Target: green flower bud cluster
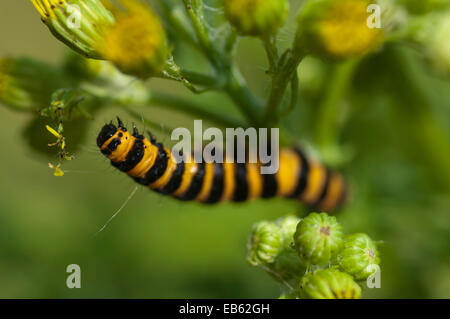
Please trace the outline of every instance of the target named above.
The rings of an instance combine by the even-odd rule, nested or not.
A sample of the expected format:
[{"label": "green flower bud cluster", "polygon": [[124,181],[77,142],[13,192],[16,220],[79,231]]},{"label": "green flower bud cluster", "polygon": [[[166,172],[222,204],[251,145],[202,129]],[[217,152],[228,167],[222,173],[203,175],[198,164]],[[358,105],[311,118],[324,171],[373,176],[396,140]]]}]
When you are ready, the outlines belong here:
[{"label": "green flower bud cluster", "polygon": [[365,280],[377,270],[380,263],[380,258],[376,243],[365,234],[353,234],[345,236],[342,227],[335,218],[324,213],[312,213],[303,219],[293,216],[289,216],[274,222],[263,221],[255,225],[249,243],[248,261],[254,266],[258,266],[269,272],[273,277],[287,286],[289,290],[279,298],[311,298],[316,299],[329,298],[346,299],[361,298],[361,289],[357,282]]},{"label": "green flower bud cluster", "polygon": [[240,34],[261,37],[273,35],[277,33],[281,26],[283,26],[286,20],[288,14],[289,4],[288,0],[225,0],[224,4],[226,15],[231,24],[235,27]]}]

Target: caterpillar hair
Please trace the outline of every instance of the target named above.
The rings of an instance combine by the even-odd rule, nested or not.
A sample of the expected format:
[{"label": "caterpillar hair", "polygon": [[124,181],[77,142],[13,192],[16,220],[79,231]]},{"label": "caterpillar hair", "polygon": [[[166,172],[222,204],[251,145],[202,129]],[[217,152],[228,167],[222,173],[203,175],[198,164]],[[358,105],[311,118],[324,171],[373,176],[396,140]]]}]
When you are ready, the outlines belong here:
[{"label": "caterpillar hair", "polygon": [[259,163],[236,163],[232,161],[221,163],[196,163],[192,161],[174,161],[172,152],[160,143],[151,135],[150,140],[141,135],[133,124],[132,134],[127,130],[119,118],[117,126],[111,123],[104,126],[97,138],[97,144],[104,155],[111,160],[111,164],[121,171],[126,173],[138,183],[144,185],[157,192],[185,201],[196,201],[210,204],[225,201],[241,202],[256,198],[268,198],[279,196],[299,200],[313,209],[328,212],[336,210],[346,200],[346,186],[341,175],[330,170],[316,161],[309,161],[298,148],[281,148],[279,154],[279,170],[274,174],[261,174]]}]

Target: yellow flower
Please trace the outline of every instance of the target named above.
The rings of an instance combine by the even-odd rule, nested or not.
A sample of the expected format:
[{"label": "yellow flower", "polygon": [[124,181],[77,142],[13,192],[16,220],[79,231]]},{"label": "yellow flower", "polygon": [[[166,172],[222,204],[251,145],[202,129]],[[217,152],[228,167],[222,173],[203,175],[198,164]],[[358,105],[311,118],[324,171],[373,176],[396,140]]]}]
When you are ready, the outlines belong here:
[{"label": "yellow flower", "polygon": [[146,78],[159,74],[165,66],[169,51],[167,46],[165,33],[159,19],[149,6],[138,0],[119,0],[120,6],[113,4],[111,0],[67,0],[63,1],[53,0],[30,0],[33,4],[52,33],[60,40],[76,51],[90,58],[108,60],[123,72],[132,75],[142,78]]},{"label": "yellow flower", "polygon": [[319,34],[322,39],[323,44],[326,50],[336,57],[345,57],[358,55],[370,50],[378,45],[381,32],[375,28],[371,29],[367,25],[368,14],[367,13],[368,2],[363,1],[346,0],[334,3],[331,7],[330,11],[318,24]]},{"label": "yellow flower", "polygon": [[58,139],[61,139],[62,137],[58,132],[48,125],[46,125],[46,129],[53,135]]},{"label": "yellow flower", "polygon": [[57,130],[54,129],[48,125],[45,126],[48,132],[50,132],[53,136],[57,138],[56,142],[47,145],[50,147],[58,147],[58,152],[59,162],[55,165],[51,163],[48,163],[49,168],[54,169],[54,176],[61,177],[65,174],[61,167],[63,161],[70,161],[74,158],[66,150],[66,139],[62,134],[64,129],[62,123],[60,123]]},{"label": "yellow flower", "polygon": [[144,78],[158,74],[164,67],[168,56],[168,52],[165,33],[159,20],[155,13],[149,9],[149,7],[141,3],[134,1],[120,1],[126,11],[121,11],[116,8],[113,10],[116,21],[106,32],[103,39],[98,45],[98,50],[103,58],[110,61],[118,67],[122,72]]},{"label": "yellow flower", "polygon": [[368,9],[371,2],[367,0],[320,0],[308,2],[302,11],[299,17],[299,34],[301,45],[313,53],[328,57],[334,59],[343,59],[361,56],[379,47],[381,43],[383,33],[382,29],[369,25],[368,21],[371,14]]},{"label": "yellow flower", "polygon": [[63,177],[65,174],[63,170],[61,169],[60,164],[56,165],[51,164],[53,163],[48,163],[48,166],[49,168],[54,170],[53,175],[56,177]]}]

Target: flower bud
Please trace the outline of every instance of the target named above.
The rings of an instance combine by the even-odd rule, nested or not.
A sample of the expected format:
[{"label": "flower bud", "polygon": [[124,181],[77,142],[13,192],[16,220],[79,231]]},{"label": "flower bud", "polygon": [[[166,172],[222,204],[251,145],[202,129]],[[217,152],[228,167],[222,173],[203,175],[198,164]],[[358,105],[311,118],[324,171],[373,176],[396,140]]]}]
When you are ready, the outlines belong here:
[{"label": "flower bud", "polygon": [[298,224],[301,220],[300,218],[294,215],[289,215],[277,221],[280,228],[281,237],[283,242],[283,248],[292,248],[293,245],[294,235],[296,231],[296,228]]},{"label": "flower bud", "polygon": [[375,265],[379,265],[380,261],[379,254],[375,243],[371,239],[370,237],[365,234],[354,234],[345,237],[343,247],[338,256],[338,264],[340,269],[348,274],[353,275],[356,280],[364,280],[376,271]]},{"label": "flower bud", "polygon": [[87,57],[97,59],[103,58],[96,48],[99,42],[101,42],[106,30],[113,25],[115,21],[114,17],[110,11],[106,9],[100,0],[66,0],[62,1],[56,0],[30,0],[40,14],[44,22],[54,36],[74,50]]},{"label": "flower bud", "polygon": [[295,49],[332,59],[344,59],[361,56],[379,47],[381,43],[383,33],[380,29],[369,24],[368,20],[371,14],[368,10],[369,5],[374,1],[364,0],[309,0],[302,9],[298,18],[298,28]]},{"label": "flower bud", "polygon": [[277,33],[280,27],[285,23],[288,13],[289,4],[287,0],[226,0],[224,3],[226,15],[231,24],[236,28],[238,32],[244,35],[257,36],[269,36]]},{"label": "flower bud", "polygon": [[34,111],[49,106],[51,95],[57,89],[64,86],[67,81],[60,73],[49,65],[27,58],[4,58],[0,60],[0,102],[15,109],[25,111]]},{"label": "flower bud", "polygon": [[294,278],[300,278],[305,273],[305,269],[301,260],[294,248],[294,236],[297,225],[301,219],[293,215],[285,217],[278,221],[282,243],[282,248],[274,263],[271,265],[271,269],[275,275],[275,279],[280,279],[284,281],[288,281]]},{"label": "flower bud", "polygon": [[108,60],[124,73],[143,78],[147,78],[159,74],[164,68],[169,51],[167,46],[165,33],[157,16],[148,6],[137,0],[118,0],[123,8],[118,7],[109,0],[102,1],[98,0],[67,0],[63,1],[51,0],[32,0],[33,4],[41,15],[44,22],[57,38],[76,51],[89,58]]},{"label": "flower bud", "polygon": [[104,59],[108,60],[124,73],[136,76],[140,78],[146,78],[157,75],[164,69],[169,53],[166,36],[165,32],[157,15],[146,5],[135,0],[121,0],[120,2],[126,10],[125,12],[118,9],[113,10],[116,21],[106,32],[102,42],[98,43],[98,49]]},{"label": "flower bud", "polygon": [[300,285],[300,294],[302,298],[307,299],[359,299],[361,296],[361,288],[353,279],[350,275],[339,271],[335,269],[330,268],[328,269],[324,269],[318,270],[312,273],[309,273],[302,278]]},{"label": "flower bud", "polygon": [[295,247],[300,258],[305,265],[325,265],[331,262],[336,256],[342,246],[343,240],[343,234],[342,227],[336,220],[335,216],[329,216],[325,213],[311,213],[298,224],[294,237]]},{"label": "flower bud", "polygon": [[279,254],[282,249],[282,242],[279,225],[267,221],[263,221],[254,225],[248,244],[248,255],[247,259],[250,264],[254,266],[266,265],[274,263]]}]

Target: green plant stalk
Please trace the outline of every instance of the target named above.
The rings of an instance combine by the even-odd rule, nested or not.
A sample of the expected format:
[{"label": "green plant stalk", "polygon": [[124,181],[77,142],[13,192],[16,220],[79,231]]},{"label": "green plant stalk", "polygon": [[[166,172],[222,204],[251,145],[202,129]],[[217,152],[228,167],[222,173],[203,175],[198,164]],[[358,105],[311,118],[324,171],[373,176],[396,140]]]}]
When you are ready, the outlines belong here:
[{"label": "green plant stalk", "polygon": [[244,123],[241,122],[237,119],[235,119],[223,114],[215,113],[209,111],[199,106],[195,103],[183,98],[178,97],[157,92],[153,92],[149,100],[149,104],[155,104],[168,107],[174,110],[178,111],[213,122],[218,125],[224,127],[245,127]]},{"label": "green plant stalk", "polygon": [[[192,30],[190,30],[188,22],[184,15],[184,11],[181,6],[175,6],[169,5],[169,1],[165,0],[159,0],[160,5],[162,8],[167,20],[169,23],[168,27],[175,31],[179,38],[184,40],[188,43],[195,47],[198,45],[197,41],[192,33]],[[183,12],[180,11],[183,10]]]},{"label": "green plant stalk", "polygon": [[269,63],[270,68],[269,73],[275,72],[276,68],[276,65],[279,58],[278,53],[278,49],[276,45],[273,37],[267,36],[268,37],[264,37],[261,39],[263,43],[267,56]]},{"label": "green plant stalk", "polygon": [[[250,91],[244,79],[237,68],[234,67],[224,68],[219,79],[211,76],[180,69],[177,73],[170,73],[169,76],[161,76],[164,78],[174,80],[181,82],[191,91],[196,94],[199,94],[209,90],[224,90],[238,107],[243,115],[246,119],[248,124],[256,127],[259,123],[259,114],[262,107],[261,103]],[[193,85],[200,85],[204,87],[204,89],[199,89]]]},{"label": "green plant stalk", "polygon": [[186,8],[186,11],[193,27],[200,46],[202,50],[207,56],[215,68],[220,67],[221,63],[219,56],[220,56],[215,48],[208,32],[208,31],[204,15],[204,8],[202,0],[183,0]]},{"label": "green plant stalk", "polygon": [[291,81],[291,94],[290,103],[287,109],[281,112],[279,116],[284,117],[288,115],[293,111],[296,106],[298,102],[299,92],[299,81],[298,74],[294,73],[294,74]]},{"label": "green plant stalk", "polygon": [[142,95],[142,92],[137,91],[136,94],[129,94],[125,105],[122,97],[112,94],[108,91],[99,90],[94,86],[85,86],[83,89],[84,93],[95,98],[104,105],[107,104],[116,104],[124,107],[140,105],[146,105],[150,106],[155,104],[167,107],[181,113],[188,114],[192,116],[211,121],[219,126],[226,127],[245,127],[245,124],[238,119],[233,118],[223,114],[208,111],[207,109],[188,99],[171,95],[160,93],[156,91],[149,92],[145,90],[145,96]]},{"label": "green plant stalk", "polygon": [[209,35],[204,17],[203,0],[183,0],[186,10],[196,34],[202,51],[214,68],[220,79],[218,81],[224,90],[239,108],[245,117],[249,125],[254,126],[258,126],[260,122],[260,115],[262,108],[262,103],[253,94],[249,89],[243,77],[236,66],[232,63],[230,55],[226,52],[220,52],[216,49],[211,40]]},{"label": "green plant stalk", "polygon": [[315,137],[317,145],[323,150],[334,145],[338,134],[339,128],[338,120],[340,111],[340,107],[359,63],[359,59],[351,59],[333,65],[330,78],[328,82],[329,83],[324,96],[319,107],[317,120],[317,124],[315,127]]},{"label": "green plant stalk", "polygon": [[218,86],[219,82],[217,78],[212,76],[187,70],[183,69],[181,69],[181,74],[185,79],[193,84],[205,86],[203,87],[211,87],[213,88]]},{"label": "green plant stalk", "polygon": [[236,67],[231,67],[228,71],[228,80],[225,89],[226,92],[233,101],[234,103],[238,105],[241,111],[245,117],[249,125],[255,127],[259,127],[261,123],[260,120],[260,115],[262,108],[262,104],[260,100],[249,90],[244,78]]},{"label": "green plant stalk", "polygon": [[304,56],[296,51],[292,51],[287,58],[286,62],[279,66],[274,75],[272,79],[272,87],[269,98],[267,102],[265,113],[263,118],[263,122],[266,127],[271,127],[279,122],[279,116],[280,118],[279,110],[288,86],[291,81],[294,74],[297,70],[297,68]]}]

